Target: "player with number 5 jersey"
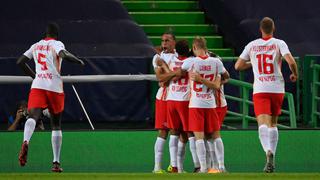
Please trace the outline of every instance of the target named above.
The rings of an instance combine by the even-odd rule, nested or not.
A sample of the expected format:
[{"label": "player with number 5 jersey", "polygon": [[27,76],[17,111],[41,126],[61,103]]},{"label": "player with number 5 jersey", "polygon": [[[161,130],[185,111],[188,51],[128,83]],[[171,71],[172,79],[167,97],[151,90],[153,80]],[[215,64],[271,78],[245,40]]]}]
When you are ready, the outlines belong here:
[{"label": "player with number 5 jersey", "polygon": [[249,43],[244,50],[238,59],[235,65],[235,70],[244,70],[252,66],[254,77],[253,94],[254,110],[257,118],[259,129],[259,137],[262,147],[266,154],[266,162],[264,171],[271,174],[274,170],[274,161],[278,139],[278,134],[277,123],[278,117],[281,113],[281,108],[285,91],[283,76],[281,72],[282,56],[289,65],[291,71],[290,80],[294,83],[298,77],[298,72],[296,63],[290,52],[286,43],[282,40],[273,37],[275,26],[273,21],[270,17],[265,17],[260,22],[260,31],[263,37]]},{"label": "player with number 5 jersey", "polygon": [[[60,72],[62,59],[64,59],[84,66],[84,62],[73,55],[66,50],[63,43],[57,40],[58,36],[59,28],[56,23],[51,23],[47,25],[46,33],[46,37],[33,45],[17,60],[17,64],[21,67],[24,72],[33,78],[31,89],[29,96],[28,105],[29,117],[25,124],[24,131],[24,137],[21,149],[19,155],[19,161],[21,166],[25,166],[27,162],[27,158],[29,143],[35,128],[36,123],[39,119],[42,113],[42,110],[48,108],[51,115],[52,136],[53,162],[52,172],[62,172],[62,168],[60,166],[60,153],[62,141],[61,120],[61,116],[64,109],[64,101],[63,84]],[[26,62],[34,58],[35,66],[35,73]]]}]

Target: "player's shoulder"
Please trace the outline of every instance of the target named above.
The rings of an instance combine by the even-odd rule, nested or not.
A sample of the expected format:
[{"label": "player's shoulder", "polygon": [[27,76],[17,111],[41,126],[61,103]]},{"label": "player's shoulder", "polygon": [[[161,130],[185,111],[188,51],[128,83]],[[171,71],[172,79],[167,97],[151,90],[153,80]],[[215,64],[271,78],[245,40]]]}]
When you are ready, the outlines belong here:
[{"label": "player's shoulder", "polygon": [[57,45],[62,46],[60,45],[64,46],[64,43],[62,41],[56,40],[51,40],[51,43],[55,44],[53,45]]},{"label": "player's shoulder", "polygon": [[286,44],[286,42],[285,41],[281,39],[274,38],[272,39],[276,44],[283,45],[281,44]]}]

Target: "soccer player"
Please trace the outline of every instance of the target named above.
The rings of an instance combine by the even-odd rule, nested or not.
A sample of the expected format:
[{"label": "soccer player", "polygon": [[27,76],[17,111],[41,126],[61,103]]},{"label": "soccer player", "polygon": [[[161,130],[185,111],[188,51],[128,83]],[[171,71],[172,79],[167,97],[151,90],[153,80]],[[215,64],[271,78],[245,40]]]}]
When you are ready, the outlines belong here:
[{"label": "soccer player", "polygon": [[153,63],[154,69],[156,76],[159,81],[160,87],[158,90],[156,97],[155,112],[155,129],[158,129],[158,136],[156,140],[154,148],[155,158],[155,163],[153,173],[162,173],[166,172],[162,169],[162,163],[161,165],[162,160],[164,144],[166,139],[168,135],[167,118],[167,100],[166,102],[167,94],[167,85],[168,87],[167,81],[174,77],[174,73],[166,71],[165,65],[173,59],[173,57],[178,56],[175,52],[175,38],[174,34],[170,33],[164,33],[162,36],[162,40],[161,45],[163,50],[160,54],[156,54],[153,59]]},{"label": "soccer player", "polygon": [[197,155],[199,159],[200,163],[200,172],[205,173],[208,171],[206,159],[206,149],[204,140],[206,135],[212,136],[214,131],[218,131],[220,127],[217,114],[215,110],[216,105],[215,98],[213,93],[215,89],[220,89],[221,74],[223,73],[223,65],[221,61],[216,58],[209,57],[207,54],[207,50],[206,43],[205,39],[201,37],[196,37],[193,42],[193,51],[196,57],[184,62],[181,68],[182,74],[188,71],[191,82],[191,95],[189,105],[189,130],[193,132],[195,136],[196,140],[196,147]]},{"label": "soccer player", "polygon": [[274,161],[278,140],[278,134],[277,123],[278,117],[281,113],[281,108],[285,92],[284,81],[281,71],[282,56],[289,65],[291,71],[290,80],[294,83],[298,77],[298,72],[296,63],[288,48],[287,44],[282,40],[272,37],[275,29],[274,21],[270,17],[265,17],[260,22],[260,29],[262,37],[251,42],[247,45],[238,59],[235,65],[235,70],[244,70],[252,67],[254,75],[253,94],[254,109],[259,128],[258,129],[260,142],[266,154],[266,163],[264,171],[271,174],[274,170]]},{"label": "soccer player", "polygon": [[[25,166],[27,162],[27,158],[29,143],[37,122],[42,114],[43,109],[48,108],[51,115],[52,137],[53,163],[52,172],[61,172],[63,171],[60,165],[60,153],[62,141],[61,120],[61,115],[64,109],[64,99],[63,84],[60,72],[62,59],[79,64],[83,66],[84,62],[73,55],[66,50],[63,43],[57,40],[59,32],[59,26],[55,23],[49,23],[46,29],[46,37],[33,45],[17,60],[17,64],[24,70],[24,72],[33,78],[28,104],[29,117],[25,123],[24,132],[24,137],[21,149],[19,155],[19,161],[21,166]],[[27,61],[32,59],[34,59],[35,65],[35,72],[27,65]]]},{"label": "soccer player", "polygon": [[[220,132],[220,130],[213,132],[213,137],[206,142],[212,145],[209,145],[209,149],[211,161],[211,169],[213,172],[217,170],[219,171],[217,172],[226,172],[225,166],[224,163],[224,147]],[[227,112],[227,102],[224,93],[224,86],[228,81],[230,77],[229,72],[225,69],[224,69],[222,74],[221,75],[221,84],[220,89],[215,90],[214,95],[215,95],[216,103],[216,111],[219,118],[219,122],[220,128],[221,129],[225,116]],[[218,58],[222,63],[222,59],[218,56],[212,53],[209,53],[211,57],[213,57]],[[214,147],[214,149],[210,148]]]},{"label": "soccer player", "polygon": [[[188,75],[187,74],[184,76],[179,78],[175,78],[171,79],[169,85],[168,89],[167,104],[167,113],[168,127],[170,130],[170,140],[169,144],[170,148],[170,154],[172,154],[172,157],[170,157],[171,165],[171,171],[180,173],[184,172],[183,167],[183,163],[185,155],[185,145],[188,140],[187,132],[188,130],[188,106],[189,102],[190,90]],[[189,47],[187,40],[181,40],[177,42],[175,47],[179,57],[175,57],[169,62],[168,67],[171,72],[181,68],[184,61],[188,59]],[[180,140],[178,139],[180,135]]]}]

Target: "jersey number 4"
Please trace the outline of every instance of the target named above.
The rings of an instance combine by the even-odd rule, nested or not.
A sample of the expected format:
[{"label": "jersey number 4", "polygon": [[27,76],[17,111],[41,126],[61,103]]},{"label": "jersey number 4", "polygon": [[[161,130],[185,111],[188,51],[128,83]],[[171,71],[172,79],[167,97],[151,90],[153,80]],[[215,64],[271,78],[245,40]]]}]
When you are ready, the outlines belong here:
[{"label": "jersey number 4", "polygon": [[46,61],[41,59],[45,59],[46,57],[46,55],[41,53],[38,53],[38,57],[37,60],[38,62],[41,66],[41,70],[45,71],[45,70],[49,69],[47,67]]},{"label": "jersey number 4", "polygon": [[268,54],[259,54],[255,57],[258,59],[258,68],[259,74],[273,74],[274,72],[274,67],[273,63],[268,63],[267,60],[273,60],[273,56]]}]

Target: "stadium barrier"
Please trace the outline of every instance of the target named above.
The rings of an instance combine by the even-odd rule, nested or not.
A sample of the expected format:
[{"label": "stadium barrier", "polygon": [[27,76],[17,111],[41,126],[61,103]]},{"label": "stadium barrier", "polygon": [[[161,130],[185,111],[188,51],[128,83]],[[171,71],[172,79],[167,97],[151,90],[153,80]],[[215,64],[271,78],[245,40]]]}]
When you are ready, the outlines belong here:
[{"label": "stadium barrier", "polygon": [[313,74],[312,89],[312,106],[311,125],[312,123],[313,127],[317,127],[318,123],[317,122],[320,117],[320,112],[318,108],[319,107],[318,105],[320,100],[319,91],[320,83],[319,79],[320,71],[320,65],[318,64],[313,64],[312,66],[313,70]]},{"label": "stadium barrier", "polygon": [[[233,79],[230,79],[228,83],[228,84],[233,85],[235,85],[241,88],[241,96],[239,96],[243,98],[235,97],[230,95],[226,95],[226,99],[237,101],[241,103],[242,107],[241,113],[240,113],[229,111],[227,113],[234,116],[239,117],[242,119],[242,128],[247,129],[249,124],[249,121],[256,121],[256,117],[249,116],[249,105],[253,105],[253,102],[249,100],[249,90],[253,90],[253,85],[249,83]],[[289,116],[290,124],[290,126],[286,126],[284,125],[278,124],[278,127],[285,128],[297,128],[296,117],[295,110],[294,101],[292,93],[290,93],[286,92],[284,98],[287,99],[288,103],[288,110],[281,109],[282,113]],[[283,115],[281,119],[279,119],[279,120],[283,119]]]},{"label": "stadium barrier", "polygon": [[[156,131],[65,131],[63,134],[63,143],[61,153],[61,164],[65,172],[146,172],[151,173],[154,163],[154,144],[157,133]],[[276,156],[276,172],[319,172],[320,162],[320,130],[279,130],[279,141]],[[51,132],[35,132],[30,142],[27,166],[20,167],[18,161],[18,155],[23,137],[23,132],[0,132],[0,173],[23,172],[50,172],[51,168],[52,155],[51,142]],[[264,153],[259,141],[257,130],[230,130],[221,132],[225,148],[225,161],[226,167],[229,172],[261,172],[264,166],[265,158]],[[186,172],[192,172],[193,166],[191,155],[187,147],[185,164],[184,164]],[[168,142],[164,149],[163,164],[163,169],[169,165],[169,155]]]},{"label": "stadium barrier", "polygon": [[[249,105],[254,104],[249,99],[249,93],[253,88],[252,84],[238,80],[230,79],[228,84],[236,86],[240,88],[240,97],[230,95],[226,95],[227,99],[236,101],[240,103],[240,113],[228,110],[228,114],[236,117],[237,118],[231,117],[226,117],[227,120],[233,119],[234,120],[242,120],[242,128],[247,129],[250,121],[255,121],[255,117],[249,115]],[[97,82],[120,81],[142,81],[146,80],[151,81],[156,81],[155,75],[149,74],[142,74],[138,75],[89,75],[67,76],[62,76],[64,83],[84,83]],[[284,128],[297,128],[296,122],[296,118],[294,102],[292,93],[285,93],[285,98],[288,102],[288,110],[283,110],[282,108],[282,113],[289,116],[284,116],[280,119],[290,119],[290,126],[286,126],[284,125],[278,124],[279,127]],[[0,84],[21,83],[30,83],[32,80],[32,78],[25,76],[0,76]]]}]

